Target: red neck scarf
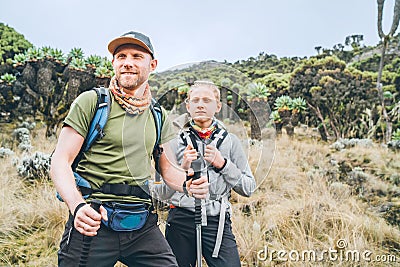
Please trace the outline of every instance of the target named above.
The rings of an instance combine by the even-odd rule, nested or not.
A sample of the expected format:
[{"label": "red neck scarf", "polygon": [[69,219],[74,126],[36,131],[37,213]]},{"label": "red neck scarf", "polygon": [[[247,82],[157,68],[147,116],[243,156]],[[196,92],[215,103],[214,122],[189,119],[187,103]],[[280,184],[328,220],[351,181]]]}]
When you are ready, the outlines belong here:
[{"label": "red neck scarf", "polygon": [[215,126],[218,124],[214,120],[210,127],[206,128],[202,128],[195,124],[193,120],[191,120],[190,123],[191,127],[195,130],[202,139],[209,139],[214,131],[217,127]]}]

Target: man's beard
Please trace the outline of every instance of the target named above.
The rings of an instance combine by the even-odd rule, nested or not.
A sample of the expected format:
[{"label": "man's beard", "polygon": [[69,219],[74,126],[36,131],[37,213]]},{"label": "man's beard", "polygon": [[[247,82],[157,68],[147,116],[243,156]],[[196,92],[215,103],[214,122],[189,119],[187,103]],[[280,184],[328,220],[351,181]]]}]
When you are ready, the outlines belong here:
[{"label": "man's beard", "polygon": [[139,77],[133,78],[135,77],[126,77],[120,76],[119,81],[118,79],[119,86],[123,88],[128,90],[132,90],[138,88],[142,83],[143,85],[144,80]]}]

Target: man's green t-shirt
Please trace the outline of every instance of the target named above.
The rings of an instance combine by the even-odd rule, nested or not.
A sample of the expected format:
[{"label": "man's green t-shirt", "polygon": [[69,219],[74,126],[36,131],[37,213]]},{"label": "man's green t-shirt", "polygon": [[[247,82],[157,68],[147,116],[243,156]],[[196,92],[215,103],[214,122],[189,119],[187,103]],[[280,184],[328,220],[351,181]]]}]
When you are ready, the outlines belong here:
[{"label": "man's green t-shirt", "polygon": [[[95,141],[89,150],[83,154],[83,156],[77,167],[77,172],[83,177],[90,182],[93,189],[98,189],[103,183],[110,183],[114,184],[121,183],[132,185],[145,185],[151,177],[151,157],[154,145],[156,141],[156,129],[154,119],[150,109],[146,109],[141,115],[130,115],[112,98],[111,110],[106,124],[104,130],[105,135],[102,139]],[[97,95],[95,91],[91,90],[80,94],[72,104],[64,123],[76,130],[79,134],[85,138],[89,129],[91,120],[94,115],[97,101]],[[176,135],[173,130],[170,122],[167,118],[165,110],[163,108],[163,124],[160,141],[160,145],[173,139]],[[137,201],[140,199],[130,196],[122,196],[108,195],[101,193],[95,193],[90,197],[105,201]]]}]

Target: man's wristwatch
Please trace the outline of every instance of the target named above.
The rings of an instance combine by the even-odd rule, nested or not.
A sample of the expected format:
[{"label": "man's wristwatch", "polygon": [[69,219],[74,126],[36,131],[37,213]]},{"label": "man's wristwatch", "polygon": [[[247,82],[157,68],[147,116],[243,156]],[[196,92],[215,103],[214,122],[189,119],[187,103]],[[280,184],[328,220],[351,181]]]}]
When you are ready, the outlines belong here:
[{"label": "man's wristwatch", "polygon": [[83,203],[79,203],[76,207],[73,214],[73,218],[75,218],[78,211],[78,210],[87,204],[86,202],[81,202]]}]

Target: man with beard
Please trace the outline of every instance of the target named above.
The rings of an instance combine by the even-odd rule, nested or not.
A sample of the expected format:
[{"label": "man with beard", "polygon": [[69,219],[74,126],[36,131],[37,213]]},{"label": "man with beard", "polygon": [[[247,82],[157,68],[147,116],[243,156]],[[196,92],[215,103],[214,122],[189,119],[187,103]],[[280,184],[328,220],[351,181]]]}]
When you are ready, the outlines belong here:
[{"label": "man with beard", "polygon": [[[64,122],[51,163],[51,176],[57,190],[69,209],[70,213],[60,245],[58,262],[59,266],[78,266],[80,260],[86,237],[92,237],[86,266],[113,266],[118,261],[130,266],[177,266],[176,260],[168,244],[157,226],[157,215],[152,212],[152,206],[150,197],[144,188],[148,187],[148,182],[151,177],[150,171],[151,157],[156,138],[156,128],[150,108],[151,96],[148,80],[150,73],[156,69],[157,65],[152,44],[146,35],[136,32],[129,32],[111,41],[107,48],[113,56],[112,64],[115,74],[112,78],[108,89],[111,96],[111,107],[107,123],[104,128],[105,135],[94,143],[83,155],[75,171],[89,183],[93,192],[86,201],[76,186],[71,165],[78,154],[87,134],[96,109],[97,94],[92,90],[83,93],[72,103],[69,113]],[[194,182],[188,188],[184,188],[185,172],[173,167],[175,157],[168,144],[175,136],[170,123],[164,110],[160,142],[164,151],[159,159],[160,170],[164,180],[170,187],[180,192],[188,191],[198,198],[205,198],[208,192],[208,182],[206,176]],[[87,203],[94,199],[102,202],[98,213]],[[130,194],[120,193],[130,191]]]}]

